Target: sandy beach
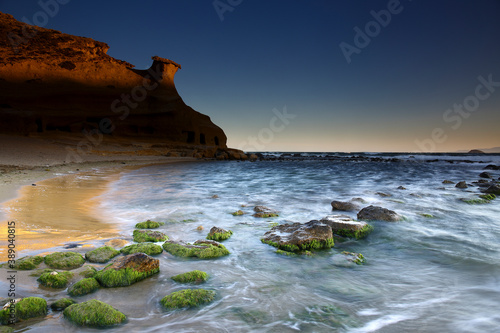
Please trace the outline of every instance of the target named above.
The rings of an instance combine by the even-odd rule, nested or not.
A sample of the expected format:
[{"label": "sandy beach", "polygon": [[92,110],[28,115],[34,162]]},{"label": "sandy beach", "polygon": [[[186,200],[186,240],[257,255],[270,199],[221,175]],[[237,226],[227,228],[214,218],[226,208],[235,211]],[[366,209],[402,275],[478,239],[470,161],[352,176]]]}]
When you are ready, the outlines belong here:
[{"label": "sandy beach", "polygon": [[16,247],[19,257],[28,253],[42,253],[46,249],[69,243],[83,243],[105,238],[120,237],[119,231],[111,221],[103,221],[96,212],[97,197],[106,191],[110,182],[119,178],[121,173],[154,164],[187,162],[197,160],[189,157],[164,157],[162,151],[158,151],[156,156],[146,149],[131,146],[127,149],[117,145],[100,147],[100,151],[84,155],[81,163],[67,163],[67,149],[63,142],[55,143],[35,138],[0,136],[0,239],[0,261],[6,261],[7,221],[16,221]]}]

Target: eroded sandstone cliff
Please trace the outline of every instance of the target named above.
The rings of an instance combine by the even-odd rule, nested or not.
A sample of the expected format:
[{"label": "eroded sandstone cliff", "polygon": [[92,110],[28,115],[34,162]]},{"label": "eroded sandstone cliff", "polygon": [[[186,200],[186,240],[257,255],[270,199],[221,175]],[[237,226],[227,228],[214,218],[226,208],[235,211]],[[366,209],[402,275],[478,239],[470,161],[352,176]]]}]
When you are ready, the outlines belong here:
[{"label": "eroded sandstone cliff", "polygon": [[108,45],[89,38],[75,36],[48,29],[28,25],[14,19],[11,15],[0,13],[0,132],[5,133],[14,133],[26,135],[53,135],[58,133],[80,135],[84,132],[98,131],[105,136],[131,138],[161,138],[162,142],[210,146],[226,148],[226,137],[222,129],[215,125],[209,117],[194,110],[185,104],[175,88],[174,76],[181,66],[173,61],[155,56],[150,69],[136,70],[133,65],[107,55]]}]

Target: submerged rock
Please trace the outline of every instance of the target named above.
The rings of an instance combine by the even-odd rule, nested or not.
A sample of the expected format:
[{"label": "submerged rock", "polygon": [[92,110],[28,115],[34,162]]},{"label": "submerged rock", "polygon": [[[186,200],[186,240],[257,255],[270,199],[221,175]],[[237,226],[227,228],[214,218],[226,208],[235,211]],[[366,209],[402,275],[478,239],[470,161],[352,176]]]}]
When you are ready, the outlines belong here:
[{"label": "submerged rock", "polygon": [[99,289],[100,287],[99,283],[98,282],[95,278],[85,278],[77,282],[69,288],[68,293],[71,296],[80,296],[88,294],[93,292]]},{"label": "submerged rock", "polygon": [[[13,318],[9,316],[11,309],[15,312],[15,317],[16,321],[30,319],[28,318],[42,317],[46,316],[47,312],[47,303],[45,299],[38,297],[26,297],[13,304],[11,308],[7,307],[7,308],[0,311],[0,320],[1,324],[6,325],[10,322]],[[8,303],[9,305],[12,303]]]},{"label": "submerged rock", "polygon": [[209,233],[206,238],[209,240],[222,241],[228,239],[234,233],[230,230],[226,230],[215,226],[213,227],[212,227]]},{"label": "submerged rock", "polygon": [[454,186],[457,188],[459,188],[463,189],[468,188],[468,187],[465,181],[462,181],[458,183]]},{"label": "submerged rock", "polygon": [[121,248],[129,244],[129,241],[122,239],[112,239],[105,243],[105,246],[110,246],[114,248]]},{"label": "submerged rock", "polygon": [[299,223],[285,224],[273,227],[272,229],[265,233],[261,241],[266,244],[271,245],[285,251],[296,251],[316,249],[330,248],[334,246],[333,236],[331,227],[319,221],[313,220],[303,224]]},{"label": "submerged rock", "polygon": [[231,253],[223,245],[215,241],[207,240],[198,240],[193,244],[185,243],[181,241],[178,242],[174,241],[166,241],[163,245],[163,249],[173,255],[181,257],[197,257],[201,259],[209,259],[227,255]]},{"label": "submerged rock", "polygon": [[239,211],[236,211],[232,213],[230,213],[234,216],[240,216],[246,214],[241,210],[237,210]]},{"label": "submerged rock", "polygon": [[107,266],[96,274],[95,278],[102,287],[118,287],[127,286],[144,279],[154,274],[159,272],[159,260],[151,257],[143,253],[135,253],[119,258],[113,263]]},{"label": "submerged rock", "polygon": [[51,272],[47,272],[42,274],[37,280],[38,282],[44,286],[52,288],[64,288],[68,285],[69,281],[73,276],[73,273],[65,271],[63,272],[59,272],[53,271]]},{"label": "submerged rock", "polygon": [[171,293],[163,298],[160,302],[165,309],[169,309],[189,308],[194,307],[212,302],[214,299],[216,294],[215,291],[202,289],[184,289],[179,291]]},{"label": "submerged rock", "polygon": [[400,215],[393,211],[388,209],[376,206],[371,205],[364,208],[357,214],[357,218],[360,220],[370,221],[375,220],[385,221],[390,222],[394,222],[399,221],[403,218]]},{"label": "submerged rock", "polygon": [[491,179],[492,177],[490,173],[486,172],[483,172],[479,174],[479,177],[484,178]]},{"label": "submerged rock", "polygon": [[134,230],[133,233],[134,241],[139,243],[142,242],[158,242],[168,240],[168,236],[163,233],[158,231],[144,230]]},{"label": "submerged rock", "polygon": [[144,253],[148,255],[157,255],[162,253],[163,251],[162,247],[159,245],[147,242],[145,243],[133,244],[125,247],[120,250],[120,252],[127,255],[127,254],[140,253]]},{"label": "submerged rock", "polygon": [[339,235],[344,237],[348,237],[352,238],[359,239],[363,238],[373,231],[373,226],[365,222],[359,221],[355,221],[346,215],[328,215],[319,221],[331,227],[333,234]]},{"label": "submerged rock", "polygon": [[359,206],[356,204],[351,202],[333,201],[331,202],[332,210],[345,211],[354,211],[359,210]]},{"label": "submerged rock", "polygon": [[360,253],[349,252],[347,251],[343,251],[341,254],[347,257],[348,262],[352,262],[358,265],[361,265],[365,263],[366,261],[365,257]]},{"label": "submerged rock", "polygon": [[90,262],[99,263],[105,263],[109,261],[111,259],[121,253],[119,252],[121,251],[116,250],[112,247],[108,246],[103,246],[105,247],[100,247],[90,251],[85,254],[86,259]]},{"label": "submerged rock", "polygon": [[206,281],[209,277],[207,273],[202,271],[196,270],[181,274],[171,277],[171,279],[177,282],[182,283],[194,283],[198,284]]},{"label": "submerged rock", "polygon": [[455,183],[449,180],[445,180],[441,183],[446,184],[453,184]]},{"label": "submerged rock", "polygon": [[85,277],[85,278],[94,277],[94,276],[97,272],[97,271],[93,266],[89,266],[87,265],[88,266],[84,266],[81,272],[79,272],[79,275]]},{"label": "submerged rock", "polygon": [[488,193],[498,195],[500,195],[500,186],[498,185],[491,185],[491,186],[484,190],[481,191],[484,193]]},{"label": "submerged rock", "polygon": [[68,307],[69,306],[76,303],[77,302],[72,299],[68,298],[63,298],[59,299],[50,305],[50,308],[55,311],[61,311]]},{"label": "submerged rock", "polygon": [[162,222],[157,222],[149,220],[146,220],[148,221],[137,223],[135,226],[135,228],[142,229],[154,229],[164,225],[166,223]]},{"label": "submerged rock", "polygon": [[46,265],[52,268],[61,269],[74,269],[80,267],[84,264],[85,260],[81,254],[74,252],[56,252],[45,256],[44,261]]},{"label": "submerged rock", "polygon": [[66,308],[63,313],[64,317],[76,324],[81,326],[98,327],[103,327],[116,325],[121,323],[126,320],[126,316],[106,303],[94,299],[78,304],[74,304]]},{"label": "submerged rock", "polygon": [[489,165],[488,165],[482,169],[489,170],[500,170],[500,166],[496,166],[496,165],[491,164]]}]

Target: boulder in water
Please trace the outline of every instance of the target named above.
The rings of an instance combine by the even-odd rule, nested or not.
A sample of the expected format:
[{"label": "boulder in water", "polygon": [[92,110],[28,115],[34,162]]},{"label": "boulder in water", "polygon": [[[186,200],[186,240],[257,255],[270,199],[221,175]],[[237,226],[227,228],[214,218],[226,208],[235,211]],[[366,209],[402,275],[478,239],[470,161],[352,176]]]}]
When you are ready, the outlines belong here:
[{"label": "boulder in water", "polygon": [[336,201],[335,200],[331,202],[332,210],[335,211],[335,210],[342,211],[354,211],[359,210],[359,206],[356,204],[352,202],[348,202]]},{"label": "boulder in water", "polygon": [[230,230],[226,230],[215,226],[213,227],[212,227],[209,233],[206,238],[209,240],[222,241],[228,239],[234,233]]},{"label": "boulder in water", "polygon": [[365,222],[361,221],[355,221],[346,215],[328,215],[319,221],[331,227],[333,234],[351,238],[360,239],[365,237],[373,231],[373,226]]},{"label": "boulder in water", "polygon": [[159,272],[160,268],[158,259],[155,259],[143,253],[135,253],[119,258],[113,263],[107,266],[102,270],[97,272],[95,278],[102,287],[118,287],[127,286],[144,279],[154,274]]},{"label": "boulder in water", "polygon": [[463,189],[468,188],[468,187],[465,181],[461,181],[454,186],[457,188],[459,188]]},{"label": "boulder in water", "polygon": [[279,225],[266,232],[261,240],[262,242],[276,247],[281,250],[294,252],[296,251],[316,249],[327,249],[334,246],[332,228],[319,221],[313,220],[306,223],[296,223]]},{"label": "boulder in water", "polygon": [[393,211],[388,209],[376,206],[371,205],[364,208],[357,214],[357,218],[360,220],[370,221],[375,220],[385,221],[390,222],[394,222],[399,221],[403,218],[400,215]]},{"label": "boulder in water", "polygon": [[121,323],[126,320],[126,316],[111,306],[99,300],[92,299],[88,301],[71,305],[64,310],[63,314],[65,318],[80,326],[99,327],[104,327],[113,326]]},{"label": "boulder in water", "polygon": [[164,250],[169,253],[175,256],[184,257],[197,257],[201,259],[211,259],[230,254],[230,252],[221,244],[215,241],[207,240],[198,240],[193,244],[185,243],[181,241],[167,241],[162,245]]}]

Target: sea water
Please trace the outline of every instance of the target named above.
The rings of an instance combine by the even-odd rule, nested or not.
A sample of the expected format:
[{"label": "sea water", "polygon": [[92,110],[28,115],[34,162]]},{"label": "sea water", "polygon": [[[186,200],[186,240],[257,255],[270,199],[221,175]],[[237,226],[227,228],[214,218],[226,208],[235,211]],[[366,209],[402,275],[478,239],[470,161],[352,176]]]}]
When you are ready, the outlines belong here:
[{"label": "sea water", "polygon": [[[163,331],[182,332],[500,332],[500,198],[482,206],[463,203],[460,198],[477,198],[480,189],[475,186],[464,189],[442,184],[443,180],[475,182],[487,163],[500,164],[500,155],[487,155],[474,157],[441,155],[432,164],[426,161],[437,156],[377,155],[383,159],[399,158],[392,162],[354,161],[349,159],[329,160],[323,155],[302,155],[301,159],[250,162],[220,161],[150,166],[123,174],[98,201],[100,218],[120,226],[122,235],[130,237],[136,223],[148,219],[167,223],[159,229],[172,239],[190,242],[205,238],[212,225],[232,230],[234,235],[223,243],[232,254],[221,258],[208,260],[175,257],[165,252],[160,255],[160,273],[128,287],[106,289],[81,297],[79,301],[95,298],[111,304],[129,317],[125,325],[108,331],[151,332]],[[313,256],[284,256],[276,253],[276,249],[259,241],[263,234],[277,224],[308,221],[342,213],[356,219],[356,212],[332,212],[330,202],[334,200],[346,201],[361,197],[365,202],[361,207],[375,205],[394,210],[406,219],[395,223],[379,221],[371,222],[375,229],[366,239],[337,242],[333,249],[316,252]],[[217,294],[215,302],[189,310],[164,311],[159,303],[160,299],[171,292],[193,287],[214,290]],[[192,286],[175,283],[171,276],[196,269],[204,271],[211,276],[204,285]],[[40,331],[62,328],[66,331],[94,331],[90,329],[78,329],[58,315],[33,325],[28,330]],[[279,211],[279,217],[262,219],[251,216],[255,205],[263,205]],[[349,262],[342,251],[361,253],[367,260],[362,266]],[[498,180],[500,171],[487,170]],[[246,212],[241,216],[232,216],[237,209]]]}]

